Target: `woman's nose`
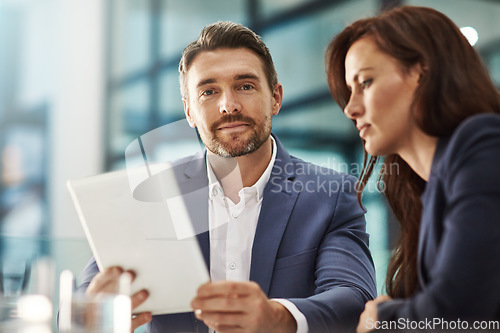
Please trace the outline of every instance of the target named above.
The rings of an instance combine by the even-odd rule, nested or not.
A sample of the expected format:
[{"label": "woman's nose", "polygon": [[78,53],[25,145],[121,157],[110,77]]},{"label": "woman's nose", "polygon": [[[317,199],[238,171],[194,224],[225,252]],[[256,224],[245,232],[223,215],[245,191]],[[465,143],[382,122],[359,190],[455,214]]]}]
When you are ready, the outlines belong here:
[{"label": "woman's nose", "polygon": [[363,105],[360,97],[355,94],[351,94],[351,95],[347,104],[344,109],[344,112],[346,116],[350,119],[354,120],[362,115],[364,111]]}]

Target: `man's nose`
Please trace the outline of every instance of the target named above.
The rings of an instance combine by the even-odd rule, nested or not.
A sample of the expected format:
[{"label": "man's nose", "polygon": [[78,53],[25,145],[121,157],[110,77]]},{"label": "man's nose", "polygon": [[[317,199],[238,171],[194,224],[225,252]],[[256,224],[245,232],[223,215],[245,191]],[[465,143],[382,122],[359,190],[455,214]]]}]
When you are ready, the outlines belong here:
[{"label": "man's nose", "polygon": [[222,96],[219,109],[220,113],[229,113],[240,112],[241,110],[241,106],[239,102],[237,97],[234,92],[223,92]]}]

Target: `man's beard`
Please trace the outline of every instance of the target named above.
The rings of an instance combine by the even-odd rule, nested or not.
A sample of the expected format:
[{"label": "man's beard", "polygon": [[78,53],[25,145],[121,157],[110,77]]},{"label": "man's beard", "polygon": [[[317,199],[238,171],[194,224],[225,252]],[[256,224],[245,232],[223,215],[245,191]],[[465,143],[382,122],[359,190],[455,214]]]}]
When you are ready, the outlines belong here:
[{"label": "man's beard", "polygon": [[[246,117],[240,114],[229,114],[220,119],[211,126],[209,131],[207,140],[203,140],[207,148],[212,152],[222,157],[236,157],[245,155],[253,152],[259,149],[267,140],[271,134],[272,121],[270,116],[266,116],[263,123],[257,124],[252,118]],[[217,134],[220,127],[224,124],[238,121],[248,124],[252,132],[250,137],[247,139],[243,138],[238,134],[231,135],[229,139],[223,141]]]}]

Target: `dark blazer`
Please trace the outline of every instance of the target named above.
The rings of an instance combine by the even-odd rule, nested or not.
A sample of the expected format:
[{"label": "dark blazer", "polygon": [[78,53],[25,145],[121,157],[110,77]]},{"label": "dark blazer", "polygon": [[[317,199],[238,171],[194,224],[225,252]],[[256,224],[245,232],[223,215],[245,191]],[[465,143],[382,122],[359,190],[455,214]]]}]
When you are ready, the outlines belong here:
[{"label": "dark blazer", "polygon": [[[253,245],[250,280],[255,281],[270,298],[285,298],[293,302],[306,318],[311,332],[346,332],[354,329],[366,302],[376,296],[374,268],[368,246],[368,235],[365,231],[364,211],[357,202],[354,189],[356,178],[311,164],[291,156],[276,138],[278,148],[275,164],[269,181],[265,188],[262,205]],[[148,332],[190,332],[207,330],[202,322],[196,321],[192,313],[154,316],[148,327]],[[202,180],[208,185],[205,158],[196,158],[182,168],[182,183]],[[91,261],[83,272],[82,289],[86,287],[98,270],[95,262]],[[198,237],[207,265],[209,262],[209,241],[208,232],[203,232]],[[208,189],[202,202],[208,202]]]},{"label": "dark blazer", "polygon": [[409,300],[396,300],[381,304],[378,308],[379,320],[390,320],[397,321],[400,317],[416,321],[434,318],[469,321],[472,326],[474,320],[500,320],[500,115],[477,115],[466,120],[455,131],[451,137],[440,139],[437,146],[428,183],[422,197],[423,209],[419,236],[418,255],[419,291]]}]

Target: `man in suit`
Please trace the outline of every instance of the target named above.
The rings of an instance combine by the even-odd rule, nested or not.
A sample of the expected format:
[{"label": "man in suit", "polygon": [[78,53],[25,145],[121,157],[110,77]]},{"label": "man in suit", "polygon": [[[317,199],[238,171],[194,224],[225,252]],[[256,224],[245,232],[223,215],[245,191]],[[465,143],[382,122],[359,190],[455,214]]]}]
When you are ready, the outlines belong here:
[{"label": "man in suit", "polygon": [[[376,295],[373,263],[368,248],[368,236],[365,231],[364,211],[355,197],[355,177],[316,166],[289,155],[271,130],[272,117],[278,114],[282,104],[283,89],[278,80],[269,50],[257,35],[247,28],[230,22],[218,22],[204,28],[199,38],[185,48],[179,67],[181,88],[187,122],[197,130],[207,149],[202,158],[195,158],[186,164],[182,182],[201,181],[207,185],[207,201],[208,231],[197,235],[210,272],[211,282],[201,286],[192,304],[194,313],[153,316],[147,313],[137,315],[132,319],[133,328],[149,322],[147,332],[207,331],[205,324],[218,332],[344,332],[354,329],[366,302]],[[89,295],[104,292],[117,281],[122,269],[111,268],[99,273],[94,260],[84,269],[83,286]],[[132,296],[133,308],[147,299],[147,291],[142,291]]]}]

